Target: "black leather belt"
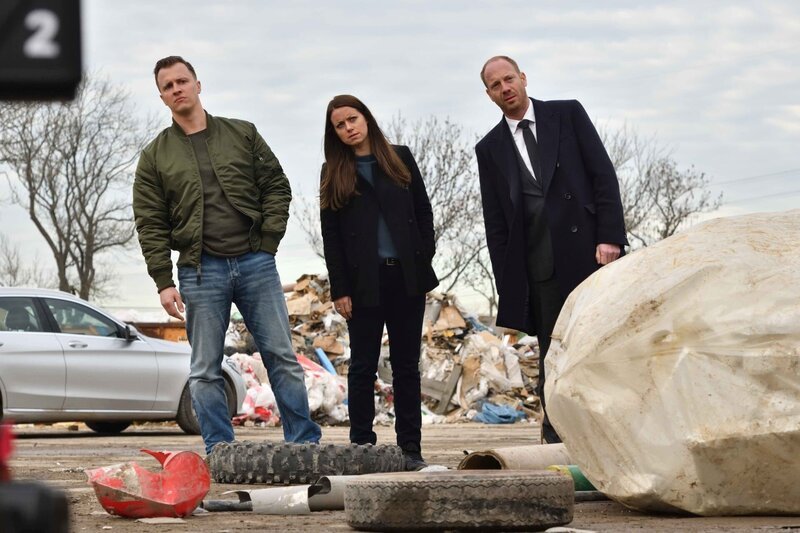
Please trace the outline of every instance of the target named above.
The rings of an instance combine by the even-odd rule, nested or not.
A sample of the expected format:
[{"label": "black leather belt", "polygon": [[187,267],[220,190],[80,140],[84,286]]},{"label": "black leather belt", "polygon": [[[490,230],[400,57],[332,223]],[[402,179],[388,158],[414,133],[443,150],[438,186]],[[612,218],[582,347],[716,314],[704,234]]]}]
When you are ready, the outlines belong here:
[{"label": "black leather belt", "polygon": [[395,258],[381,258],[380,263],[381,265],[392,266],[398,266],[400,263],[399,259]]}]

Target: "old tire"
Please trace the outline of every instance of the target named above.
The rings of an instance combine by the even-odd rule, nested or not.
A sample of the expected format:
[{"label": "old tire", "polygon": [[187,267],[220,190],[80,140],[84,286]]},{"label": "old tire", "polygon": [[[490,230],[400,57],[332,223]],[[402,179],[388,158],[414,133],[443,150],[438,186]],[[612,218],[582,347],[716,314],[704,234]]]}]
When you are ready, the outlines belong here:
[{"label": "old tire", "polygon": [[221,443],[215,446],[208,459],[209,468],[214,481],[220,483],[247,484],[295,484],[314,483],[320,476],[341,475],[356,475],[372,473],[403,471],[405,463],[401,448],[393,445],[354,445],[274,443],[244,441],[244,442]]},{"label": "old tire", "polygon": [[[201,434],[200,426],[192,404],[189,385],[187,382],[182,392],[176,416],[176,421],[178,425],[186,434],[193,435],[197,435]],[[232,386],[229,381],[225,378],[224,386],[230,419],[234,417],[237,409],[236,402],[236,396]]]},{"label": "old tire", "polygon": [[572,521],[574,504],[574,486],[570,477],[551,471],[483,471],[451,471],[368,476],[348,482],[345,489],[345,509],[348,523],[352,528],[373,531],[419,530],[424,529],[534,530],[567,524]]}]

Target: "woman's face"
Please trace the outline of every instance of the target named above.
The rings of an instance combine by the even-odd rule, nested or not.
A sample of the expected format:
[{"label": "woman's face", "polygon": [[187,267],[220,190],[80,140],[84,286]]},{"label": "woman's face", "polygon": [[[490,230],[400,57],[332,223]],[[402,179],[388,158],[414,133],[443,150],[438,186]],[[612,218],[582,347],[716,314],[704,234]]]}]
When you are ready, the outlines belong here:
[{"label": "woman's face", "polygon": [[345,106],[334,109],[331,114],[331,122],[339,138],[344,144],[353,148],[357,155],[366,155],[369,153],[368,130],[368,126],[365,118],[362,113],[351,107]]}]

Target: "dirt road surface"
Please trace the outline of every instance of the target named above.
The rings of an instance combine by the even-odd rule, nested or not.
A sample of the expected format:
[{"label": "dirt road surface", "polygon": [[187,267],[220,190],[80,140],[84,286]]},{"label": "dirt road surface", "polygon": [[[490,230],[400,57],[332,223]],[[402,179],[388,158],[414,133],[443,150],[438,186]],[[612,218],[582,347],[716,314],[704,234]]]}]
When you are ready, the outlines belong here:
[{"label": "dirt road surface", "polygon": [[[38,480],[68,492],[72,532],[110,531],[114,533],[152,532],[157,533],[186,532],[304,531],[352,531],[347,524],[344,511],[314,513],[306,516],[268,516],[242,512],[204,513],[187,518],[184,523],[152,525],[108,515],[99,504],[92,489],[88,484],[84,469],[110,465],[133,460],[146,467],[157,468],[156,461],[138,452],[142,448],[157,450],[190,450],[203,454],[200,437],[184,435],[177,426],[156,424],[135,426],[116,436],[99,436],[78,423],[71,430],[66,424],[53,426],[16,426],[15,454],[11,462],[14,478],[21,480]],[[568,527],[591,531],[681,531],[704,532],[754,531],[800,531],[800,517],[737,517],[713,518],[648,515],[631,511],[616,503],[607,501],[576,503],[574,520]],[[537,427],[526,424],[505,425],[458,424],[423,427],[423,450],[428,463],[456,468],[465,450],[474,451],[503,446],[533,444],[537,435]],[[236,428],[236,439],[278,442],[283,438],[280,428]],[[323,431],[323,442],[342,444],[347,442],[348,427],[325,427]],[[265,487],[255,486],[212,484],[208,499],[226,499],[232,496],[222,494],[228,490]],[[394,436],[392,427],[377,428],[380,443],[392,443]]]}]

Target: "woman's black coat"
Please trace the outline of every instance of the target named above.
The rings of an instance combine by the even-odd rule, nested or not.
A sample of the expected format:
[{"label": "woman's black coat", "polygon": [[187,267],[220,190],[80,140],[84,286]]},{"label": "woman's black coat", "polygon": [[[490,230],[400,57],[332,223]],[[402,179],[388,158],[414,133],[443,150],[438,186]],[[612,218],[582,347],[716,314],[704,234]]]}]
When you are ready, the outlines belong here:
[{"label": "woman's black coat", "polygon": [[398,186],[376,165],[374,187],[359,174],[356,187],[357,192],[345,206],[337,210],[321,209],[321,226],[325,259],[329,275],[332,300],[350,295],[354,307],[370,307],[379,305],[378,215],[382,212],[399,257],[407,293],[411,295],[424,294],[439,284],[431,263],[435,250],[432,210],[419,169],[408,147],[404,146],[392,146],[412,174],[409,186]]}]

